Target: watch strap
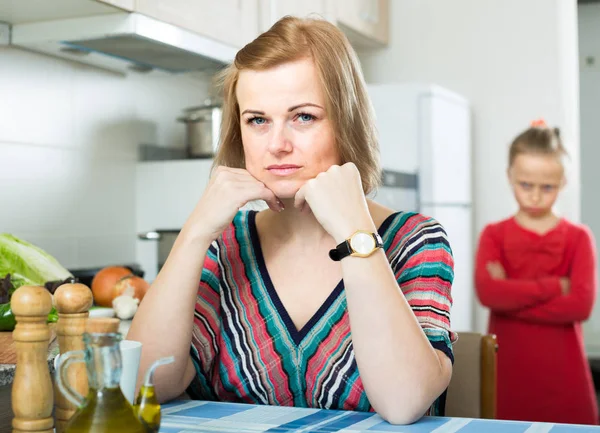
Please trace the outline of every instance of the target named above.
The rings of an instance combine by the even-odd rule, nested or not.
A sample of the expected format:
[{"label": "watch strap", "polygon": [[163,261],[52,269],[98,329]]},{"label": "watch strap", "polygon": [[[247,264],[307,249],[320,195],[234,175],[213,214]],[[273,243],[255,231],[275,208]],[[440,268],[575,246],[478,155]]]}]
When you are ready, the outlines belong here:
[{"label": "watch strap", "polygon": [[330,250],[329,253],[330,258],[334,261],[339,261],[344,258],[352,254],[352,249],[348,240],[346,240],[341,243],[335,248]]},{"label": "watch strap", "polygon": [[[330,258],[335,261],[339,261],[344,258],[353,254],[353,250],[350,244],[350,238],[337,245],[335,249],[330,249],[329,254]],[[378,233],[371,233],[375,241],[375,249],[383,247],[383,243],[381,237]]]}]

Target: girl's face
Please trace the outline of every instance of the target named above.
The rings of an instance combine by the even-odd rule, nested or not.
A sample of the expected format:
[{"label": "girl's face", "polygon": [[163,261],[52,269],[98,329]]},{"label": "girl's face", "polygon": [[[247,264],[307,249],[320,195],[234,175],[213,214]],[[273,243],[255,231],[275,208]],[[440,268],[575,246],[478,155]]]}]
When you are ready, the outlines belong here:
[{"label": "girl's face", "polygon": [[559,157],[552,155],[547,155],[531,153],[522,153],[517,155],[508,171],[509,180],[515,197],[521,211],[533,217],[541,217],[550,213],[561,189],[565,185],[564,168]]},{"label": "girl's face", "polygon": [[332,165],[340,163],[340,157],[337,149],[332,125],[325,110],[325,99],[314,63],[308,58],[261,71],[244,70],[240,72],[236,90],[240,113],[241,132],[245,159],[245,166],[249,173],[262,182],[281,199],[293,198],[306,181],[329,169]]}]

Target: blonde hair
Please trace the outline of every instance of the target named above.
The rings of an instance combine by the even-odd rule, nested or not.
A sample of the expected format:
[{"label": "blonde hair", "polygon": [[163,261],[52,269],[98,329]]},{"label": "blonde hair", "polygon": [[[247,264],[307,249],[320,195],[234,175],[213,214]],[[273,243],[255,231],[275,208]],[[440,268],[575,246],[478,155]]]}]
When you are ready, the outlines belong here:
[{"label": "blonde hair", "polygon": [[240,70],[265,70],[285,63],[308,58],[313,60],[320,78],[326,102],[325,107],[327,115],[332,125],[341,164],[352,162],[356,165],[361,176],[363,191],[367,194],[377,187],[381,180],[381,170],[379,164],[379,152],[372,109],[357,56],[344,34],[332,24],[322,19],[286,17],[279,20],[268,30],[238,52],[233,63],[221,73],[219,79],[223,95],[223,113],[219,145],[213,167],[221,165],[237,168],[245,168],[245,160],[241,136],[239,107],[236,95],[236,87]]},{"label": "blonde hair", "polygon": [[568,155],[562,141],[559,128],[552,128],[545,125],[533,126],[524,131],[517,136],[510,145],[509,154],[509,168],[513,165],[514,161],[518,155],[526,153],[533,154],[554,155],[560,158]]}]

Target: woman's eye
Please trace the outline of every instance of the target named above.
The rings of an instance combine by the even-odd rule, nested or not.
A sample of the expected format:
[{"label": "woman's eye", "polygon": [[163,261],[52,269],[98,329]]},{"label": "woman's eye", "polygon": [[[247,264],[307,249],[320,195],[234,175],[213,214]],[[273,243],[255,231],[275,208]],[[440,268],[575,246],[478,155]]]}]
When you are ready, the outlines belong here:
[{"label": "woman's eye", "polygon": [[545,185],[542,187],[544,192],[550,192],[554,191],[555,187],[554,185]]},{"label": "woman's eye", "polygon": [[314,120],[315,117],[313,115],[306,113],[302,113],[298,114],[298,119],[302,122],[309,122],[313,120]]},{"label": "woman's eye", "polygon": [[520,185],[520,186],[525,189],[529,189],[533,186],[529,183],[525,182],[521,182]]},{"label": "woman's eye", "polygon": [[248,124],[249,123],[257,125],[262,125],[266,123],[266,119],[262,117],[253,117],[248,120]]}]

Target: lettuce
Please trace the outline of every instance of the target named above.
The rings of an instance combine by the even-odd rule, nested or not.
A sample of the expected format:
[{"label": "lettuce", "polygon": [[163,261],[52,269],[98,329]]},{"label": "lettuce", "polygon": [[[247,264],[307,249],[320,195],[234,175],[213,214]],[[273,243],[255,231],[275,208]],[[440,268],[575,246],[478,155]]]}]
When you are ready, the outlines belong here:
[{"label": "lettuce", "polygon": [[56,259],[41,249],[27,242],[12,235],[4,233],[0,235],[0,279],[9,274],[12,283],[15,289],[23,285],[28,285],[43,286],[50,281],[62,281],[73,276]]}]

